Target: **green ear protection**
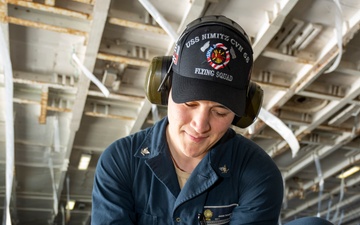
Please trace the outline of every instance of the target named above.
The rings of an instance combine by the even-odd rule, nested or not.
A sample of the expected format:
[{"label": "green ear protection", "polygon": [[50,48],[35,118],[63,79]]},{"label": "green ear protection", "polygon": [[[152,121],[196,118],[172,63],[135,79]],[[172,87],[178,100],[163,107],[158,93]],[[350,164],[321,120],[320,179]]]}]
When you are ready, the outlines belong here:
[{"label": "green ear protection", "polygon": [[[170,75],[170,71],[172,60],[172,56],[163,56],[161,57],[154,57],[148,69],[148,70],[145,82],[145,92],[148,99],[151,103],[159,105],[167,105],[169,93],[171,86],[171,79],[165,78]],[[263,98],[263,91],[259,85],[255,83],[250,81],[248,88],[244,115],[240,117],[234,117],[233,125],[243,128],[250,126],[258,115],[262,104]]]}]

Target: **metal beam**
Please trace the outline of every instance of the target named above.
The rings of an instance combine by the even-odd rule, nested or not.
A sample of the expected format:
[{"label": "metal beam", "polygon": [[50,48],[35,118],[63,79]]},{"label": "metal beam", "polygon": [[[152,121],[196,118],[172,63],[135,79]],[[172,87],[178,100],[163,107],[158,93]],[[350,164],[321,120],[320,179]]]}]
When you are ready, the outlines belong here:
[{"label": "metal beam", "polygon": [[45,5],[43,4],[26,1],[18,0],[7,0],[8,4],[25,7],[42,11],[48,12],[65,16],[68,16],[76,18],[85,19],[91,19],[91,17],[89,14],[78,12],[71,10],[55,7],[51,5]]},{"label": "metal beam", "polygon": [[160,27],[145,24],[131,21],[117,18],[111,17],[108,20],[109,23],[112,24],[125,27],[131,28],[138,29],[146,31],[155,33],[162,34],[166,35],[166,32]]},{"label": "metal beam", "polygon": [[[93,20],[91,25],[91,29],[89,33],[88,40],[86,48],[85,53],[82,57],[84,66],[90,71],[94,70],[96,59],[105,25],[107,20],[108,12],[111,0],[101,0],[96,2],[93,9]],[[83,114],[89,88],[90,84],[90,80],[83,74],[81,74],[78,81],[78,90],[76,94],[74,105],[72,117],[70,123],[68,138],[68,144],[67,146],[64,160],[69,161],[74,142],[75,136],[77,131],[78,131]],[[67,169],[64,169],[60,176],[59,181],[57,184],[58,189],[57,191],[57,195],[60,196],[63,190],[66,179]]]},{"label": "metal beam", "polygon": [[63,33],[80,36],[87,38],[87,32],[82,31],[69,28],[60,27],[38,22],[34,22],[29,20],[26,20],[8,16],[4,18],[6,22],[22,26],[30,27],[48,30],[55,32]]},{"label": "metal beam", "polygon": [[285,19],[290,12],[295,6],[297,4],[298,0],[289,0],[287,1],[283,1],[280,3],[274,3],[277,4],[273,7],[278,10],[277,11],[269,12],[268,15],[269,16],[268,21],[264,22],[264,25],[260,30],[255,38],[254,45],[253,43],[254,57],[253,55],[254,61],[255,61],[265,48],[271,40],[281,28]]},{"label": "metal beam", "polygon": [[123,56],[115,55],[104,53],[98,53],[97,55],[97,59],[100,59],[108,61],[116,62],[124,64],[132,65],[142,67],[147,67],[150,65],[150,61],[146,60],[139,59]]}]

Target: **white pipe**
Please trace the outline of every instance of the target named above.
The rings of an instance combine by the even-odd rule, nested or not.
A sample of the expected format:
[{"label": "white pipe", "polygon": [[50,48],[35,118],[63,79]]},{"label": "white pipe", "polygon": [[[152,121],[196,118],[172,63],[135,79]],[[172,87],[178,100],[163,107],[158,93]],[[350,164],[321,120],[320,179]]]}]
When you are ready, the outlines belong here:
[{"label": "white pipe", "polygon": [[319,181],[319,188],[318,205],[318,210],[317,217],[320,217],[320,213],[322,201],[321,202],[324,188],[324,179],[322,171],[321,166],[320,160],[318,154],[317,156],[316,154],[314,159],[317,172]]},{"label": "white pipe", "polygon": [[10,202],[12,191],[14,172],[14,129],[13,106],[13,81],[12,66],[9,53],[8,47],[6,43],[4,33],[1,28],[0,41],[0,58],[2,62],[4,68],[5,90],[5,116],[6,150],[6,196],[5,200],[6,202],[5,206],[6,214],[3,215],[7,218],[3,220],[3,225],[11,225],[10,204]]},{"label": "white pipe", "polygon": [[168,35],[172,38],[173,42],[176,42],[178,38],[178,34],[177,33],[167,21],[158,11],[148,0],[139,0],[139,1],[143,6],[150,14],[156,21],[165,31]]},{"label": "white pipe", "polygon": [[53,193],[53,208],[55,216],[58,214],[58,203],[57,190],[55,180],[54,171],[53,162],[50,154],[49,159],[49,163],[48,161],[50,173],[51,177]]},{"label": "white pipe", "polygon": [[342,39],[343,27],[343,20],[341,4],[340,4],[339,0],[333,0],[335,4],[335,9],[336,13],[335,16],[335,23],[338,49],[339,49],[339,52],[334,62],[331,67],[327,69],[324,73],[328,73],[332,72],[337,68],[340,63],[342,57],[343,51],[343,43]]},{"label": "white pipe", "polygon": [[295,157],[300,148],[299,142],[294,134],[280,119],[269,112],[265,109],[263,108],[262,107],[258,116],[261,120],[265,123],[284,138],[284,140],[288,143],[290,148],[291,148],[292,153],[292,157]]},{"label": "white pipe", "polygon": [[[285,219],[289,218],[306,209],[315,205],[318,201],[317,197],[312,199],[299,206],[294,210],[288,212],[283,215],[283,219]],[[336,195],[340,192],[341,192],[341,187],[336,187],[338,188],[335,188],[326,193],[322,196],[322,200],[331,199],[331,196]],[[360,176],[357,177],[352,179],[351,178],[346,181],[346,186],[349,187],[353,185],[358,184],[360,181]],[[330,208],[323,213],[321,214],[326,214],[330,211],[334,210],[335,209],[334,206]]]},{"label": "white pipe", "polygon": [[79,67],[84,74],[99,88],[106,97],[108,97],[110,93],[108,89],[97,79],[95,75],[90,72],[80,61],[76,54],[74,53],[73,52],[72,57],[73,59]]},{"label": "white pipe", "polygon": [[54,134],[54,139],[53,143],[54,151],[58,153],[60,152],[60,132],[58,116],[56,113],[55,116],[53,118]]}]

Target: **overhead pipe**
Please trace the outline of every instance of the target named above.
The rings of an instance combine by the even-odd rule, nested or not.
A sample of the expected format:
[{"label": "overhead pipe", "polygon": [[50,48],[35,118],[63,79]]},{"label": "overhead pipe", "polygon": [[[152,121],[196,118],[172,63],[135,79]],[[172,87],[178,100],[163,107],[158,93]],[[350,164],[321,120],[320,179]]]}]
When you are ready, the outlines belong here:
[{"label": "overhead pipe", "polygon": [[[337,173],[342,169],[354,164],[354,162],[359,162],[360,160],[360,154],[358,154],[353,156],[352,156],[340,162],[329,170],[325,171],[323,177],[325,179],[332,176]],[[311,187],[320,181],[319,179],[315,179],[303,184],[303,186],[304,190],[305,190]],[[306,159],[311,159],[309,160],[314,161],[316,157],[323,157],[325,153],[326,152],[320,153],[321,152],[319,149],[318,154],[313,154],[308,158]],[[284,176],[287,178],[290,176]]]},{"label": "overhead pipe", "polygon": [[150,14],[156,21],[165,31],[168,35],[172,38],[173,42],[176,42],[178,38],[178,34],[177,33],[167,21],[152,4],[147,0],[139,0],[139,1],[143,6]]},{"label": "overhead pipe", "polygon": [[330,73],[334,71],[338,66],[340,63],[342,57],[343,51],[343,42],[342,37],[343,29],[343,20],[341,4],[340,4],[339,0],[333,0],[335,4],[335,12],[336,10],[335,19],[335,23],[337,38],[337,43],[339,51],[337,56],[334,62],[329,69],[328,69],[323,73]]},{"label": "overhead pipe", "polygon": [[[357,194],[345,200],[338,205],[336,205],[332,206],[330,210],[332,211],[336,210],[337,207],[342,208],[344,208],[346,205],[355,203],[359,201],[360,199],[360,195],[358,194]],[[341,223],[336,223],[334,222],[339,222],[339,220],[344,219],[339,216],[336,218],[332,219],[332,222],[335,224],[339,224]],[[347,216],[345,213],[345,218],[353,215],[355,213],[349,210],[350,211]],[[359,209],[355,209],[357,213],[358,214],[360,210]],[[326,213],[325,211],[320,214],[323,215]]]},{"label": "overhead pipe", "polygon": [[53,193],[53,208],[55,216],[58,214],[58,204],[57,189],[55,181],[55,177],[54,172],[53,162],[51,157],[50,155],[48,165],[49,167],[51,178]]},{"label": "overhead pipe", "polygon": [[89,71],[82,63],[78,57],[75,53],[72,54],[72,58],[80,69],[86,76],[87,77],[101,90],[105,97],[108,97],[110,93],[110,91],[98,80],[96,76]]},{"label": "overhead pipe", "polygon": [[[340,162],[335,168],[330,169],[330,170],[325,172],[323,177],[326,179],[327,178],[332,176],[343,168],[353,164],[353,162],[356,162],[360,160],[360,154],[351,157],[345,160]],[[309,207],[318,203],[318,198],[311,200],[304,204],[298,207],[294,210],[289,212],[290,213],[283,214],[285,219],[295,215],[300,212],[307,209]],[[330,193],[323,194],[320,199],[323,200],[330,197],[330,196],[338,193],[341,192],[341,187],[337,187],[329,192]],[[360,175],[354,178],[350,178],[346,180],[346,186],[351,186],[359,183],[360,181]],[[310,182],[305,184],[302,186],[303,190],[302,191],[306,190],[317,182],[316,180]],[[294,189],[294,191],[288,193],[287,198],[288,199],[290,199],[296,195],[298,191]],[[312,155],[312,159],[315,157],[313,153]],[[325,213],[323,212],[320,214],[322,215]]]},{"label": "overhead pipe", "polygon": [[[286,179],[290,178],[300,171],[304,168],[311,164],[314,160],[314,155],[315,153],[312,153],[299,160],[293,165],[292,164],[291,168],[284,173],[284,179]],[[336,143],[330,146],[326,146],[320,149],[315,151],[317,155],[321,158],[329,154],[337,149],[337,148],[351,137],[351,134],[347,133],[343,133],[341,136],[336,139]]]},{"label": "overhead pipe", "polygon": [[324,179],[322,171],[319,157],[316,154],[315,156],[315,163],[318,176],[319,184],[319,189],[318,206],[318,211],[317,216],[320,217],[321,204],[323,202],[321,201],[324,189]]},{"label": "overhead pipe", "polygon": [[[1,29],[0,34],[0,60],[1,58],[4,70],[5,96],[5,125],[6,159],[6,175],[5,179],[6,185],[5,210],[3,221],[3,225],[11,225],[10,204],[11,197],[13,184],[14,172],[15,169],[14,164],[14,129],[13,106],[13,81],[12,66],[10,58],[9,50],[4,33],[7,33]],[[4,27],[0,26],[2,28]]]},{"label": "overhead pipe", "polygon": [[[310,200],[299,206],[295,209],[289,212],[284,214],[283,219],[286,219],[291,217],[294,216],[300,212],[309,208],[318,203],[318,198],[313,198],[315,199]],[[340,186],[333,189],[329,192],[324,194],[321,199],[322,200],[328,199],[329,198],[333,195],[337,194],[341,191],[341,187]],[[346,183],[346,187],[347,185],[348,187],[359,183],[360,181],[360,176],[357,177],[352,179],[348,179]],[[325,215],[327,212],[326,213],[325,211],[321,213],[321,215]]]},{"label": "overhead pipe", "polygon": [[258,116],[260,119],[270,127],[280,134],[288,144],[291,149],[293,158],[295,157],[300,148],[299,142],[294,134],[280,119],[269,112],[265,109],[263,108],[262,107]]}]

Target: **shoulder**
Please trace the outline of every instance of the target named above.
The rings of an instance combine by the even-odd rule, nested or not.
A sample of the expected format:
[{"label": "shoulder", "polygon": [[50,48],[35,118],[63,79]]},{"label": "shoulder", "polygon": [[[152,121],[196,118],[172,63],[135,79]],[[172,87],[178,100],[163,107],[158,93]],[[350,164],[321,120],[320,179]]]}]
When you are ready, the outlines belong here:
[{"label": "shoulder", "polygon": [[247,176],[243,172],[250,176],[256,175],[257,177],[266,176],[274,176],[282,180],[280,171],[275,163],[268,153],[257,144],[253,141],[241,135],[237,134],[235,136],[225,143],[224,147],[227,153],[220,153],[222,154],[226,154],[225,158],[231,156],[231,165],[237,165],[236,167],[241,171],[242,175]]},{"label": "shoulder", "polygon": [[230,144],[232,149],[236,152],[234,153],[245,155],[249,157],[263,157],[268,160],[272,158],[265,152],[266,151],[253,141],[239,134],[236,134],[231,140]]},{"label": "shoulder", "polygon": [[272,158],[268,155],[269,154],[253,141],[247,138],[240,135],[236,135],[233,139],[232,146],[232,165],[236,167],[234,174],[239,177],[242,181],[246,181],[243,187],[253,190],[258,190],[262,191],[266,189],[269,190],[277,189],[278,199],[282,195],[283,187],[283,180],[281,172],[276,164]]},{"label": "shoulder", "polygon": [[[134,156],[137,152],[141,150],[143,146],[155,146],[159,145],[166,140],[165,136],[160,134],[165,133],[166,126],[168,122],[166,117],[152,126],[145,129],[139,131],[135,133],[116,140],[109,145],[102,154],[102,157],[108,156],[125,157],[130,157]],[[152,149],[157,149],[156,147]]]}]

